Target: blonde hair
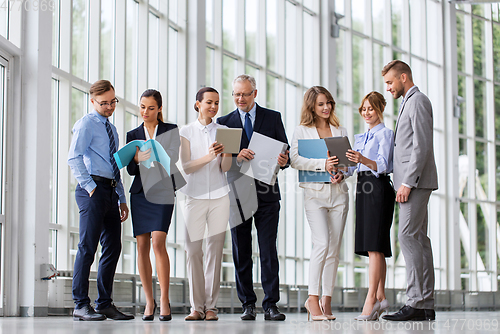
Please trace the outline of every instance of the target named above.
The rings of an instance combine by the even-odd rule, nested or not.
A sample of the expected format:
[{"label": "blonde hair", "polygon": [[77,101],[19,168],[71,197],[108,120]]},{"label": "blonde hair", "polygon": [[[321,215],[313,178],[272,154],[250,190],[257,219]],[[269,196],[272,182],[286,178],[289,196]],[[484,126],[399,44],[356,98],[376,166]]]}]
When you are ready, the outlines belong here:
[{"label": "blonde hair", "polygon": [[309,126],[314,126],[316,117],[315,108],[317,98],[320,94],[324,94],[327,99],[327,103],[331,103],[332,107],[332,110],[329,117],[328,122],[337,128],[340,126],[340,122],[335,112],[335,107],[336,103],[331,94],[327,89],[321,86],[314,86],[309,88],[304,95],[303,106],[302,104],[301,114],[300,125]]},{"label": "blonde hair", "polygon": [[384,97],[381,93],[374,91],[373,91],[369,93],[362,99],[361,104],[358,110],[361,116],[363,106],[366,100],[367,101],[368,101],[373,109],[374,109],[377,115],[381,122],[383,121],[383,113],[385,109],[386,103],[386,101]]}]

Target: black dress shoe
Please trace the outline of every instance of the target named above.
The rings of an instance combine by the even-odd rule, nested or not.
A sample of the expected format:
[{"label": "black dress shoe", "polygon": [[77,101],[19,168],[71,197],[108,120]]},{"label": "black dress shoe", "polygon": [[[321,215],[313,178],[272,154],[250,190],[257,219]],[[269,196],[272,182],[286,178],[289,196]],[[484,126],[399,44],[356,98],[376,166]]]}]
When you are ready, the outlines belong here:
[{"label": "black dress shoe", "polygon": [[151,315],[147,315],[146,317],[145,313],[142,318],[143,321],[152,321],[154,320],[154,316],[157,306],[156,300],[155,302],[154,300],[154,307],[153,311]]},{"label": "black dress shoe", "polygon": [[426,320],[424,309],[417,309],[412,307],[408,305],[405,305],[397,312],[393,314],[389,315],[385,315],[384,314],[383,319],[391,321],[407,321],[411,320],[416,321],[421,321]]},{"label": "black dress shoe", "polygon": [[255,305],[246,305],[248,306],[243,306],[243,312],[240,318],[243,320],[255,320],[256,318],[256,314]]},{"label": "black dress shoe", "polygon": [[433,321],[434,321],[436,316],[435,311],[434,309],[424,309],[425,317],[426,319],[424,320]]},{"label": "black dress shoe", "polygon": [[109,307],[101,310],[96,310],[97,313],[104,315],[108,318],[110,319],[117,320],[130,320],[134,319],[134,315],[125,314],[119,311],[113,303]]},{"label": "black dress shoe", "polygon": [[274,306],[270,306],[265,312],[264,319],[266,320],[279,321],[283,321],[287,318],[286,317],[283,313],[281,313],[276,305],[272,305]]},{"label": "black dress shoe", "polygon": [[106,315],[96,313],[93,307],[87,304],[81,308],[77,309],[75,307],[75,309],[73,313],[73,319],[76,321],[101,321],[106,319]]}]

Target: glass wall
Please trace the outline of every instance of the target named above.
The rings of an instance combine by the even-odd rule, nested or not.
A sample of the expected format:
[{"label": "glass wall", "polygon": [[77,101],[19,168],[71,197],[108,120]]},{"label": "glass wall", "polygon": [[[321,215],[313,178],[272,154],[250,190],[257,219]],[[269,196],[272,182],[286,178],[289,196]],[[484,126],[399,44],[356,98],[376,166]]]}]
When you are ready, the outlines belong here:
[{"label": "glass wall", "polygon": [[[73,124],[90,110],[88,91],[91,83],[99,79],[109,79],[115,86],[119,103],[111,120],[117,126],[121,146],[125,141],[125,133],[141,123],[137,105],[139,95],[147,88],[158,88],[164,96],[164,113],[168,120],[181,126],[196,116],[192,108],[194,92],[186,92],[186,85],[196,78],[188,77],[186,61],[196,56],[205,66],[204,85],[215,87],[221,94],[220,116],[235,110],[232,95],[232,81],[238,74],[249,73],[257,79],[256,103],[280,111],[290,141],[298,124],[303,94],[310,86],[321,84],[322,73],[323,29],[330,24],[322,21],[328,0],[196,0],[205,7],[203,26],[205,38],[200,54],[188,54],[187,31],[189,3],[176,0],[117,0],[101,1],[100,15],[96,16],[90,10],[91,0],[56,1],[53,13],[53,58],[52,89],[53,138],[52,175],[52,224],[49,233],[49,255],[60,270],[72,270],[78,243],[78,211],[74,198],[76,183],[66,163]],[[497,290],[499,230],[496,217],[500,206],[500,18],[498,4],[456,5],[456,32],[456,41],[458,94],[465,99],[453,141],[458,139],[460,222],[447,221],[445,154],[436,154],[440,188],[431,195],[429,234],[432,239],[437,289],[447,289],[448,274],[461,271],[462,288],[468,290]],[[339,22],[340,33],[328,58],[335,66],[335,85],[329,87],[337,103],[336,111],[351,140],[355,134],[365,132],[365,124],[359,115],[358,108],[363,96],[373,90],[383,93],[387,101],[384,120],[387,127],[394,129],[400,100],[395,101],[386,91],[380,69],[395,58],[408,62],[413,70],[414,83],[431,99],[434,111],[434,152],[445,152],[448,148],[446,114],[445,63],[443,9],[450,3],[438,0],[334,0],[335,12],[344,16]],[[280,284],[307,284],[311,246],[310,230],[304,215],[302,190],[298,188],[296,171],[289,167],[278,176],[282,195],[278,236],[278,248],[280,263]],[[346,287],[368,287],[368,260],[354,255],[354,204],[355,176],[348,179],[350,189],[350,211],[342,245],[341,258],[336,285]],[[185,277],[183,213],[176,209],[168,237],[168,251],[171,257],[171,276]],[[397,207],[391,233],[393,257],[388,260],[387,288],[404,288],[406,283],[405,263],[397,240],[398,212]],[[135,242],[130,219],[123,224],[123,250],[118,272],[137,273]],[[460,225],[461,268],[447,268],[447,230],[455,223]],[[230,234],[226,234],[222,280],[234,281]],[[256,234],[254,229],[254,282],[260,282],[259,260]],[[0,35],[8,37],[10,17],[0,10]],[[123,177],[125,189],[129,189],[132,179],[125,171]]]},{"label": "glass wall", "polygon": [[497,290],[498,282],[496,275],[499,269],[498,250],[499,245],[498,234],[500,230],[497,220],[497,209],[500,202],[498,197],[500,162],[499,156],[500,132],[499,120],[500,102],[500,83],[498,55],[500,54],[500,25],[498,21],[498,4],[490,4],[470,5],[456,5],[458,88],[458,95],[466,100],[461,105],[458,136],[459,146],[459,168],[460,172],[459,187],[460,213],[461,283],[463,290],[488,291]]}]

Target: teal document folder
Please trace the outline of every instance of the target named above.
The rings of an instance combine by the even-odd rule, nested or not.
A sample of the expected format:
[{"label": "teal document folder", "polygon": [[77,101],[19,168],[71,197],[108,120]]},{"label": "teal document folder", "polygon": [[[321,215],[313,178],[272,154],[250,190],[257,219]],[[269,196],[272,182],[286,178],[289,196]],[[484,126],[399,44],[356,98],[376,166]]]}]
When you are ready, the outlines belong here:
[{"label": "teal document folder", "polygon": [[168,155],[161,144],[155,140],[151,139],[147,141],[139,140],[135,140],[130,142],[118,151],[119,152],[114,153],[114,157],[119,169],[126,167],[134,157],[136,152],[136,148],[138,146],[141,151],[145,151],[151,148],[150,157],[147,161],[140,162],[146,167],[150,168],[153,161],[157,161],[162,165],[170,176],[170,159]]},{"label": "teal document folder", "polygon": [[[303,157],[313,159],[325,159],[328,157],[327,152],[327,147],[325,141],[322,139],[298,139],[298,154]],[[298,170],[299,182],[330,182],[331,175],[327,172],[318,172],[306,170]]]}]

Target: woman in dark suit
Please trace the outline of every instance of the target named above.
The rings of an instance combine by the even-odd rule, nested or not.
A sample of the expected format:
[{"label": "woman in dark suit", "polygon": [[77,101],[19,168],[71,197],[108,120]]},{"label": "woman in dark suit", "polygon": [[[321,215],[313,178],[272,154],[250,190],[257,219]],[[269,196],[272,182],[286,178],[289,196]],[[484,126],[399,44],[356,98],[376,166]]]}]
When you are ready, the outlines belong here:
[{"label": "woman in dark suit", "polygon": [[[151,149],[143,152],[137,148],[136,155],[127,167],[127,172],[135,177],[130,189],[131,197],[131,210],[133,230],[137,241],[139,273],[146,298],[146,305],[143,320],[153,320],[156,307],[156,302],[153,297],[152,276],[152,268],[149,255],[152,242],[156,260],[156,268],[161,290],[160,307],[160,321],[166,321],[171,320],[171,312],[169,302],[169,289],[170,263],[166,248],[166,239],[173,211],[175,195],[174,191],[175,185],[174,177],[170,177],[162,165],[156,161],[146,168],[142,162],[150,159]],[[140,98],[140,113],[144,122],[137,128],[128,132],[126,141],[154,139],[160,143],[171,159],[170,170],[171,176],[175,171],[175,163],[178,159],[180,143],[179,133],[177,125],[163,122],[161,94],[157,90],[147,89]]]}]

